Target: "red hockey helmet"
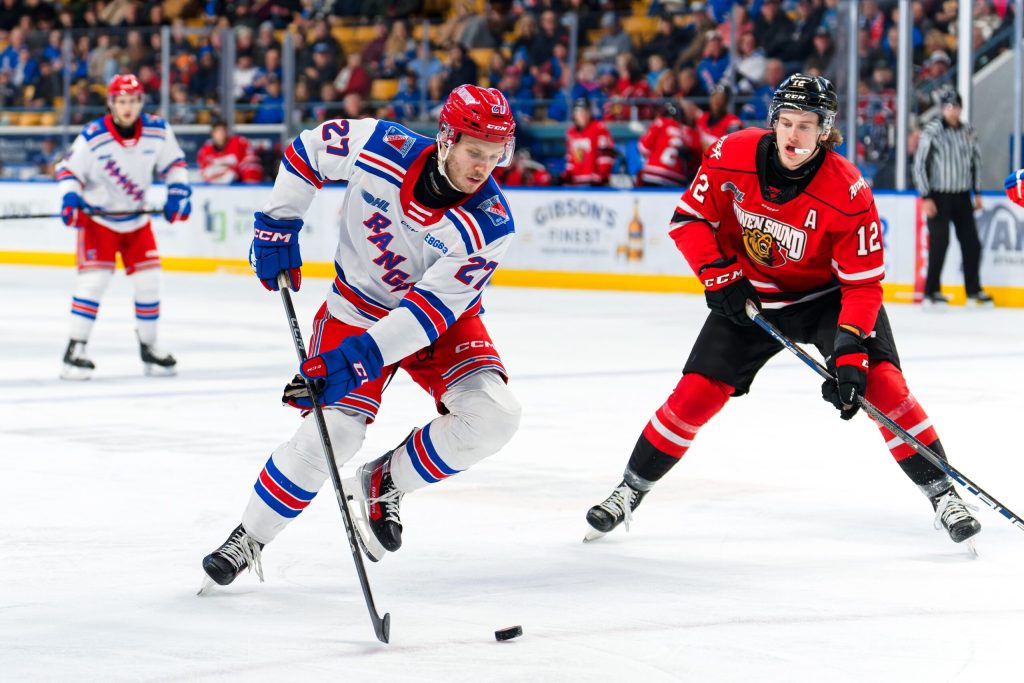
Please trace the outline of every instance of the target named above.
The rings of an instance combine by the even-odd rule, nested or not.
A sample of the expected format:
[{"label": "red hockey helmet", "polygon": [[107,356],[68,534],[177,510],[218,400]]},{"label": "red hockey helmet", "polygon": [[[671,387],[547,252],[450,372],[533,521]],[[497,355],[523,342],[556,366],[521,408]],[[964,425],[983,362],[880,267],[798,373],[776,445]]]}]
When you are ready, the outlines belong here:
[{"label": "red hockey helmet", "polygon": [[463,134],[490,142],[504,143],[505,147],[503,154],[497,165],[504,167],[510,164],[514,153],[515,133],[516,125],[508,103],[503,94],[495,88],[485,88],[475,85],[468,84],[459,86],[450,93],[440,113],[438,140],[443,149],[457,141],[459,135]]},{"label": "red hockey helmet", "polygon": [[122,95],[134,95],[143,96],[144,91],[141,83],[134,74],[118,74],[113,77],[108,84],[107,93],[108,99],[112,100],[116,97]]}]

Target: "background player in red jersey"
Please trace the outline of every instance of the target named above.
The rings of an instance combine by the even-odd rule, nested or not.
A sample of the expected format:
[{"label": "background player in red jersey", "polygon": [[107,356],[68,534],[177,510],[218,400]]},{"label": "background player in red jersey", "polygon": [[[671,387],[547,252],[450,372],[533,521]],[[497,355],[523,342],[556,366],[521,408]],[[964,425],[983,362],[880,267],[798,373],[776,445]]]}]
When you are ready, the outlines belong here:
[{"label": "background player in red jersey", "polygon": [[699,135],[695,129],[685,123],[683,111],[679,104],[671,100],[662,105],[661,113],[638,141],[638,149],[645,158],[645,163],[637,175],[636,182],[637,186],[687,186],[700,162],[700,155],[702,148]]},{"label": "background player in red jersey", "polygon": [[259,159],[248,140],[240,135],[230,135],[226,121],[218,120],[211,126],[211,137],[199,150],[197,160],[203,180],[210,183],[227,184],[239,182],[246,183],[258,183],[263,181],[263,170]]},{"label": "background player in red jersey", "polygon": [[574,102],[572,111],[573,123],[566,132],[566,165],[562,178],[566,185],[580,185],[601,186],[608,185],[616,152],[613,139],[607,128],[602,122],[594,120],[590,102],[585,98],[579,98]]},{"label": "background player in red jersey", "polygon": [[[704,286],[710,313],[690,353],[678,385],[646,425],[633,450],[622,481],[605,501],[589,509],[587,541],[597,538],[628,520],[645,495],[685,454],[701,427],[719,411],[730,397],[746,394],[758,370],[783,347],[751,322],[744,309],[748,300],[760,306],[765,317],[795,341],[815,344],[838,381],[825,381],[821,394],[848,420],[858,411],[856,399],[860,394],[944,458],[943,448],[926,413],[907,388],[882,300],[884,265],[880,223],[871,192],[856,168],[832,149],[842,138],[833,126],[839,103],[831,83],[824,78],[797,74],[783,82],[773,96],[768,120],[772,130],[748,129],[725,136],[708,148],[693,184],[682,197],[672,218],[670,235]],[[900,467],[931,501],[937,518],[955,542],[965,541],[981,529],[953,488],[951,479],[884,428],[879,430]]]}]

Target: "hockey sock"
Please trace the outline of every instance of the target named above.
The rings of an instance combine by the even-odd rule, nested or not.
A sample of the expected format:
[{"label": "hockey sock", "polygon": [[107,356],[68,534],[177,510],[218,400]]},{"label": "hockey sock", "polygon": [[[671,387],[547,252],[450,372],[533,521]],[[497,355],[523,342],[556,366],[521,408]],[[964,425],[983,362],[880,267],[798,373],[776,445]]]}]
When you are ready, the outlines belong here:
[{"label": "hockey sock", "polygon": [[[902,373],[892,363],[884,362],[871,368],[869,374],[868,387],[865,398],[892,419],[911,435],[928,445],[945,460],[945,455],[935,429],[924,410],[909,391]],[[886,428],[879,426],[879,430],[895,460],[911,480],[920,487],[923,492],[930,497],[947,489],[952,484],[943,471],[926,460]]]},{"label": "hockey sock", "polygon": [[484,371],[466,378],[444,393],[441,400],[450,413],[438,417],[414,433],[410,439],[394,452],[391,459],[391,474],[396,488],[406,493],[443,480],[470,467],[484,458],[498,452],[511,438],[519,427],[521,407],[496,371]]},{"label": "hockey sock", "polygon": [[695,373],[688,373],[683,375],[670,397],[655,413],[645,427],[635,446],[626,469],[625,478],[635,488],[648,491],[653,483],[661,479],[681,458],[687,451],[700,428],[721,410],[734,390],[726,384]]},{"label": "hockey sock", "polygon": [[[252,538],[263,544],[271,542],[282,529],[306,508],[327,479],[328,474],[315,417],[308,415],[290,440],[277,447],[258,475],[242,519],[243,527]],[[336,461],[339,468],[357,452],[362,444],[366,427],[365,416],[344,410],[326,409],[324,415]]]},{"label": "hockey sock", "polygon": [[155,344],[157,336],[157,324],[160,309],[159,304],[160,272],[159,268],[146,268],[135,272],[131,277],[134,290],[136,324],[140,342],[151,346]]},{"label": "hockey sock", "polygon": [[88,341],[92,328],[97,316],[101,298],[109,283],[112,274],[112,270],[102,269],[79,270],[77,277],[71,307],[71,323],[70,338],[79,341]]}]

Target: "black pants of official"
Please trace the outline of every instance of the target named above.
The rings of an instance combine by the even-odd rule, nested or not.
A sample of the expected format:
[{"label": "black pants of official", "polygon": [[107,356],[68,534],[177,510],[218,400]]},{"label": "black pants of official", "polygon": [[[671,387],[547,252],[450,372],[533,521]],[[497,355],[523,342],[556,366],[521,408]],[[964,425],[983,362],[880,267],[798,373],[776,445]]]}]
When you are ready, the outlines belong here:
[{"label": "black pants of official", "polygon": [[977,295],[981,290],[979,274],[981,251],[970,193],[966,192],[952,193],[936,193],[931,194],[937,208],[937,216],[928,219],[929,243],[928,269],[924,292],[926,296],[940,292],[940,283],[941,273],[949,243],[949,223],[953,222],[962,253],[965,288],[968,296]]}]

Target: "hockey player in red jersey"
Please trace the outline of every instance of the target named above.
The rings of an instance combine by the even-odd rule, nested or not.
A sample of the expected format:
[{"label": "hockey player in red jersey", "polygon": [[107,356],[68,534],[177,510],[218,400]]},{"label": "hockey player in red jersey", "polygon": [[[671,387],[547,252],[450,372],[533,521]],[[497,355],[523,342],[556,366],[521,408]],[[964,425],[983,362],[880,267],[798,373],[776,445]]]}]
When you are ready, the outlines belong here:
[{"label": "hockey player in red jersey", "polygon": [[590,102],[585,98],[579,98],[574,103],[572,112],[573,124],[566,132],[566,165],[562,178],[565,185],[600,186],[608,185],[615,156],[614,141],[606,126],[602,123],[593,119]]},{"label": "hockey player in red jersey", "polygon": [[715,143],[720,137],[740,130],[743,126],[741,119],[728,111],[730,92],[726,86],[719,86],[712,93],[709,100],[709,109],[699,116],[696,123],[696,127],[701,137],[702,145],[705,149]]},{"label": "hockey player in red jersey", "polygon": [[[375,420],[387,382],[401,368],[434,399],[440,416],[417,428],[395,449],[362,465],[343,488],[355,498],[357,525],[364,552],[374,562],[402,545],[400,504],[404,495],[453,476],[500,450],[518,429],[521,408],[506,384],[507,373],[480,315],[484,288],[511,244],[515,227],[509,205],[490,174],[497,165],[507,166],[514,153],[515,120],[501,91],[466,84],[452,91],[442,108],[437,139],[421,136],[395,122],[372,119],[335,119],[299,134],[286,150],[276,182],[262,210],[256,213],[251,259],[258,278],[269,289],[277,289],[278,274],[287,272],[294,291],[300,287],[302,260],[297,246],[303,218],[318,189],[331,182],[347,181],[335,264],[336,276],[313,323],[309,357],[285,391],[285,402],[305,411],[312,407],[303,378],[318,383],[324,418],[339,468],[360,450],[368,424]],[[202,560],[209,580],[226,586],[248,567],[260,569],[261,550],[306,508],[328,477],[328,469],[314,417],[307,412],[292,438],[275,448],[259,473],[240,522],[221,546]]]},{"label": "hockey player in red jersey", "polygon": [[[695,180],[681,198],[671,222],[669,233],[704,287],[710,313],[699,334],[675,389],[646,425],[633,450],[622,481],[605,501],[587,511],[589,541],[625,523],[649,491],[685,454],[701,428],[733,397],[747,393],[758,370],[784,347],[752,323],[744,309],[748,300],[759,306],[765,317],[795,341],[814,344],[837,379],[822,384],[822,395],[848,421],[858,410],[856,399],[861,395],[944,458],[943,448],[925,411],[907,388],[882,300],[884,266],[881,225],[870,189],[855,167],[832,149],[842,138],[833,126],[838,104],[832,84],[823,78],[796,74],[782,83],[773,96],[769,114],[770,130],[748,129],[725,136],[706,150]],[[957,543],[980,532],[980,525],[957,494],[949,477],[881,426],[880,434],[900,467],[931,501],[937,520]]]},{"label": "hockey player in red jersey", "polygon": [[246,138],[240,135],[231,136],[225,121],[216,121],[211,128],[211,139],[202,146],[196,156],[202,177],[205,182],[217,184],[244,183],[258,183],[263,181],[263,170],[261,164],[250,143]]},{"label": "hockey player in red jersey", "polygon": [[62,379],[88,379],[96,366],[85,354],[85,348],[119,254],[134,288],[136,327],[145,373],[152,375],[174,375],[176,362],[173,356],[156,348],[157,326],[160,310],[160,261],[148,214],[141,213],[146,193],[156,174],[165,177],[168,189],[163,214],[168,223],[187,219],[192,211],[185,158],[172,130],[163,119],[143,113],[143,86],[133,74],[119,74],[108,83],[108,115],[89,123],[75,140],[67,157],[58,165],[56,177],[62,197],[62,219],[66,226],[77,228],[76,266],[78,270],[71,308],[71,331],[61,374]]},{"label": "hockey player in red jersey", "polygon": [[685,186],[689,184],[699,163],[702,149],[699,135],[695,129],[683,122],[684,115],[679,103],[668,101],[662,107],[661,115],[655,119],[638,141],[638,149],[645,158],[644,164],[637,175],[636,182],[637,186]]}]

